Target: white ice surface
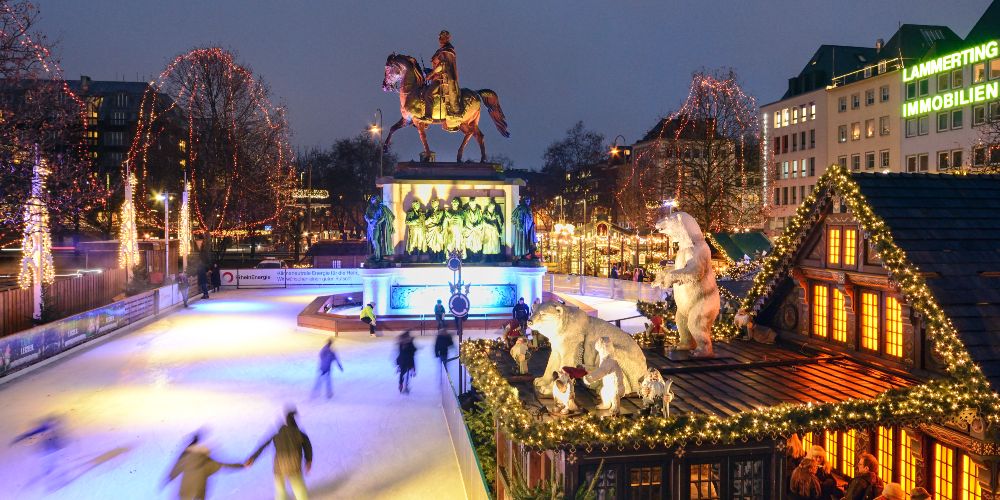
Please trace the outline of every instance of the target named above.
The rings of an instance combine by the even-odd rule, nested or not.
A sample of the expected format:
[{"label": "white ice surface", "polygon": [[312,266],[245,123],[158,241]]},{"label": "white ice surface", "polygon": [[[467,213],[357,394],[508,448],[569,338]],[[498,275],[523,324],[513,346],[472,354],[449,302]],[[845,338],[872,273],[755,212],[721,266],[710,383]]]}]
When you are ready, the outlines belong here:
[{"label": "white ice surface", "polygon": [[[334,371],[334,399],[309,399],[323,336],[295,330],[295,315],[316,296],[331,293],[336,287],[258,290],[228,290],[154,322],[134,332],[119,336],[0,386],[0,498],[119,499],[175,498],[178,480],[162,489],[163,478],[194,430],[207,429],[207,443],[219,461],[241,462],[275,429],[287,404],[297,406],[300,424],[312,440],[315,453],[312,472],[305,477],[312,498],[377,499],[460,499],[465,494],[441,408],[431,336],[418,338],[417,376],[410,395],[400,395],[396,388],[394,336],[372,339],[362,333],[339,337],[334,343],[345,372]],[[39,418],[52,413],[63,415],[70,444],[62,453],[60,474],[66,484],[54,489],[38,479],[40,459],[31,442],[7,447],[13,437],[30,428]],[[273,499],[270,449],[249,469],[225,469],[210,481],[209,499]],[[574,296],[596,307],[604,320],[637,315],[634,303],[598,298]],[[623,322],[625,331],[641,330],[642,318]]]},{"label": "white ice surface", "polygon": [[[0,498],[129,499],[174,498],[179,480],[161,490],[160,485],[188,436],[201,427],[208,429],[208,444],[217,460],[242,462],[268,434],[274,431],[287,403],[298,407],[300,425],[311,438],[315,452],[312,472],[306,478],[311,498],[380,499],[423,498],[448,499],[465,497],[459,471],[443,417],[432,350],[433,337],[418,338],[418,372],[411,395],[398,394],[393,363],[395,351],[394,339],[354,335],[338,338],[334,345],[344,365],[344,374],[334,369],[334,399],[309,399],[323,336],[295,331],[295,315],[314,297],[331,291],[331,287],[266,290],[228,290],[141,328],[0,386]],[[39,457],[30,443],[6,447],[10,440],[49,412],[64,415],[71,444],[62,454],[68,484],[51,492],[37,480]],[[251,469],[223,469],[211,479],[209,498],[273,499],[272,451],[267,451]],[[124,452],[91,468],[96,457]]]}]

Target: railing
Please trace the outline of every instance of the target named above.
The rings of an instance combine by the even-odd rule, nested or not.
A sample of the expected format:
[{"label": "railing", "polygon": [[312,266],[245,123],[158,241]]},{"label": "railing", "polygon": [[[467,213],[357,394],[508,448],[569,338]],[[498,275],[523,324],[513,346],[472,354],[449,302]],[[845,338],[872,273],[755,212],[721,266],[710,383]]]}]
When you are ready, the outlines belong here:
[{"label": "railing", "polygon": [[175,284],[142,293],[113,303],[59,320],[44,324],[0,339],[0,378],[58,355],[78,345],[86,343],[149,317],[157,315],[161,310],[182,301]]},{"label": "railing", "polygon": [[442,369],[439,382],[442,400],[442,407],[460,470],[467,499],[476,500],[490,500],[489,489],[473,444],[472,439],[465,422],[456,392],[450,378],[449,372]]},{"label": "railing", "polygon": [[547,273],[543,278],[543,288],[546,292],[599,297],[628,301],[641,301],[654,302],[663,298],[664,292],[660,289],[653,288],[650,283],[640,282],[599,277]]}]

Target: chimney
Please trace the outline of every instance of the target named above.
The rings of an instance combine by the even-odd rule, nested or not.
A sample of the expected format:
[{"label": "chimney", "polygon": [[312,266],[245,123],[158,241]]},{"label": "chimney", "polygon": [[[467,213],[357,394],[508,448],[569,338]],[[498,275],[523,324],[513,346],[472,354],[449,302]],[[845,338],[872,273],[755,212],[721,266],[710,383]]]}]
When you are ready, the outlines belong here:
[{"label": "chimney", "polygon": [[880,53],[882,49],[884,46],[884,40],[880,38],[876,40],[875,48],[877,53]]},{"label": "chimney", "polygon": [[91,79],[90,77],[85,75],[81,75],[80,80],[81,93],[85,94],[88,92]]}]

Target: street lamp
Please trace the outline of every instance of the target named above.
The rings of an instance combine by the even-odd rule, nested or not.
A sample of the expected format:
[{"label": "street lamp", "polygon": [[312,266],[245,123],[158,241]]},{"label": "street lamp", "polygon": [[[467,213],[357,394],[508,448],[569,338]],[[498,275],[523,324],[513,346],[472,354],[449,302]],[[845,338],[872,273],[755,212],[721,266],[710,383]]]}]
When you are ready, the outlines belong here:
[{"label": "street lamp", "polygon": [[383,153],[382,116],[382,111],[378,107],[376,113],[377,121],[371,125],[369,129],[371,134],[379,136],[379,148],[378,152],[379,158],[379,167],[378,174],[380,178],[383,174]]},{"label": "street lamp", "polygon": [[623,147],[626,142],[626,140],[623,135],[619,134],[614,139],[609,152],[612,158],[617,158],[620,152],[626,157],[629,153],[628,149],[623,150],[619,149],[618,144],[618,139],[621,138]]},{"label": "street lamp", "polygon": [[155,196],[156,199],[163,202],[164,206],[164,228],[165,250],[164,281],[165,284],[166,280],[166,276],[170,274],[169,265],[169,202],[170,196],[174,193],[164,192]]},{"label": "street lamp", "polygon": [[587,199],[586,194],[582,200],[583,206],[583,219],[582,234],[580,238],[579,261],[579,266],[580,274],[584,275],[585,264],[584,253],[586,246],[585,238],[588,233],[587,205]]}]

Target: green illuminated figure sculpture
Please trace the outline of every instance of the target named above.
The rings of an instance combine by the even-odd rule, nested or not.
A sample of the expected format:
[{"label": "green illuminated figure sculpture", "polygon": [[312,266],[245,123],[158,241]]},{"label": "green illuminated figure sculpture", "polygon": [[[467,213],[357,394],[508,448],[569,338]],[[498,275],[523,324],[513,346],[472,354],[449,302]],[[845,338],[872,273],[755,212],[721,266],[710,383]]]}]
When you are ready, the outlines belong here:
[{"label": "green illuminated figure sculpture", "polygon": [[414,199],[409,210],[406,214],[405,222],[407,230],[406,241],[406,250],[409,255],[423,253],[427,248],[425,239],[426,229],[426,213],[423,209],[419,200]]},{"label": "green illuminated figure sculpture", "polygon": [[503,216],[494,200],[490,198],[483,213],[483,230],[482,239],[483,243],[482,252],[487,257],[499,255],[502,251],[502,239],[504,224],[504,220]]},{"label": "green illuminated figure sculpture", "polygon": [[464,237],[465,219],[465,210],[461,205],[461,201],[457,198],[453,198],[450,203],[450,207],[445,213],[444,219],[445,251],[450,254],[452,251],[458,252],[463,260],[467,258],[466,246]]},{"label": "green illuminated figure sculpture", "polygon": [[465,240],[464,245],[467,251],[474,254],[479,254],[483,249],[483,243],[484,221],[482,208],[480,208],[477,200],[474,198],[469,201],[466,211],[465,218],[466,227],[464,235]]},{"label": "green illuminated figure sculpture", "polygon": [[429,201],[429,207],[426,214],[424,240],[424,246],[427,252],[432,253],[432,258],[436,259],[443,251],[445,247],[444,221],[445,213],[444,209],[440,207],[440,199],[434,198]]},{"label": "green illuminated figure sculpture", "polygon": [[366,235],[370,246],[371,256],[374,261],[382,261],[385,257],[393,254],[393,248],[392,241],[394,233],[394,216],[387,206],[383,204],[380,196],[376,194],[371,196],[369,203],[365,211],[364,216],[367,226]]}]

